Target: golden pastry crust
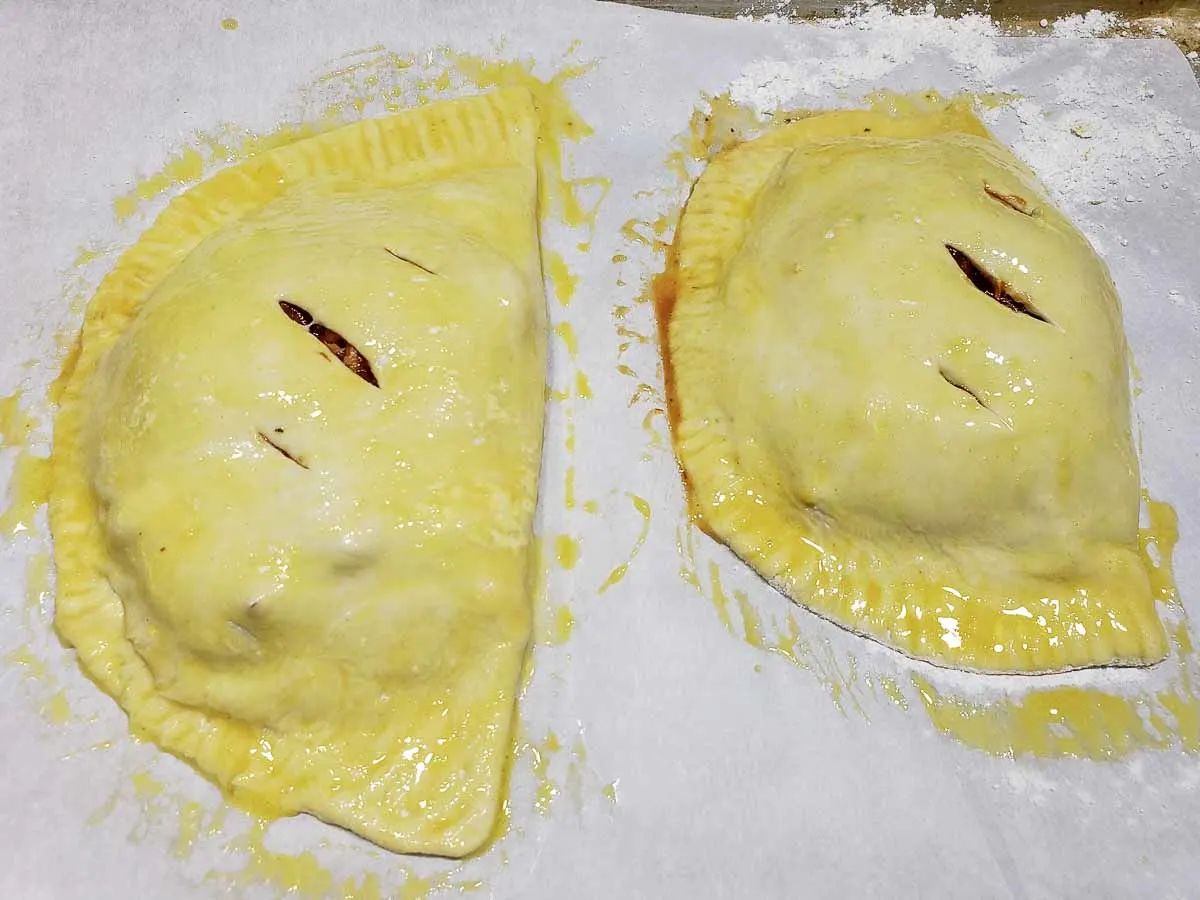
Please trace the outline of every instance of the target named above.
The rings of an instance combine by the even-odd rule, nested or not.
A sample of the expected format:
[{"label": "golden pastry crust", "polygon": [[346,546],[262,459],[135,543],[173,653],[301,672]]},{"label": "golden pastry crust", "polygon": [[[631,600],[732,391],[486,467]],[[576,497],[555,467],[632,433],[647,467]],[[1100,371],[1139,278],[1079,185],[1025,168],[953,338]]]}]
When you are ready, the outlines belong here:
[{"label": "golden pastry crust", "polygon": [[518,684],[531,631],[530,565],[544,405],[545,317],[537,227],[536,112],[526,91],[508,89],[355,124],[283,147],[218,174],[174,200],[102,284],[86,313],[79,357],[65,385],[55,429],[50,513],[58,572],[56,626],[89,675],[124,707],[135,731],[190,762],[240,801],[272,814],[308,812],[396,851],[461,856],[487,840],[498,812]]},{"label": "golden pastry crust", "polygon": [[967,107],[957,103],[922,113],[836,112],[805,118],[724,152],[712,161],[694,188],[679,226],[660,315],[673,439],[694,514],[702,526],[792,599],[850,629],[929,662],[986,672],[1045,672],[1099,665],[1145,665],[1162,659],[1167,644],[1138,545],[1139,481],[1131,435],[1126,348],[1117,298],[1106,269],[1081,234],[1044,198],[1032,174],[992,139]]}]

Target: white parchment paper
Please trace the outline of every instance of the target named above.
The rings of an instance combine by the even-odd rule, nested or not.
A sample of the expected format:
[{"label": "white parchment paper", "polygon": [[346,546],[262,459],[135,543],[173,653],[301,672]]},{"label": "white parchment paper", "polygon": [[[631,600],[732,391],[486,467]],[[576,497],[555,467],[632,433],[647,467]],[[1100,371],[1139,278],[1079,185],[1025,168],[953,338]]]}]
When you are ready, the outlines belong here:
[{"label": "white parchment paper", "polygon": [[[668,213],[687,192],[663,163],[702,97],[771,78],[791,106],[850,104],[875,89],[1010,92],[1022,98],[987,115],[996,132],[1028,160],[1106,258],[1121,294],[1143,392],[1137,397],[1147,486],[1180,514],[1177,578],[1186,607],[1200,610],[1200,428],[1192,386],[1200,311],[1200,92],[1182,55],[1169,42],[1005,39],[937,29],[816,28],[671,16],[594,2],[210,2],[31,4],[0,4],[0,247],[0,394],[23,387],[35,409],[54,366],[54,332],[79,319],[70,301],[94,287],[113,257],[76,267],[80,247],[126,247],[167,198],[118,225],[111,201],[202,131],[230,122],[261,132],[316,108],[307,86],[358,51],[420,54],[440,47],[499,58],[532,58],[547,77],[568,58],[595,64],[565,88],[596,134],[568,154],[572,173],[612,180],[585,252],[586,232],[549,224],[545,238],[579,279],[571,305],[550,304],[553,321],[572,323],[581,345],[575,362],[554,342],[552,383],[565,388],[576,367],[588,376],[593,397],[551,404],[540,531],[579,538],[579,565],[550,575],[548,604],[568,604],[577,623],[566,644],[540,647],[521,715],[530,742],[559,739],[539,774],[525,752],[514,766],[512,829],[489,853],[463,864],[395,857],[304,817],[274,824],[264,842],[272,853],[311,852],[323,876],[289,879],[242,841],[251,821],[236,810],[221,817],[218,793],[184,765],[129,737],[120,711],[79,674],[44,624],[50,600],[26,603],[26,560],[45,545],[36,529],[0,550],[0,728],[0,896],[13,900],[393,895],[428,878],[433,890],[478,882],[472,896],[547,898],[989,897],[1192,897],[1200,890],[1200,760],[1175,748],[1104,761],[993,757],[936,732],[909,687],[901,705],[877,689],[886,677],[903,686],[912,672],[964,692],[972,683],[916,665],[794,608],[704,536],[687,553],[681,488],[668,446],[643,426],[647,403],[629,403],[639,377],[655,386],[656,347],[618,334],[613,309],[628,306],[627,328],[652,335],[652,310],[638,299],[661,257],[621,232],[627,222]],[[712,571],[767,624],[795,616],[809,650],[794,662],[751,646],[724,626],[711,600]],[[1083,673],[1076,683],[1126,689],[1155,684],[1161,673]],[[21,647],[48,663],[45,675],[11,661]],[[531,797],[551,781],[556,797],[543,815]],[[564,483],[572,466],[579,503],[567,509]],[[48,698],[60,690],[71,711],[63,724]],[[614,568],[625,563],[626,576],[601,593]],[[576,430],[576,451],[564,450],[568,423]],[[699,572],[699,592],[680,571]]]}]

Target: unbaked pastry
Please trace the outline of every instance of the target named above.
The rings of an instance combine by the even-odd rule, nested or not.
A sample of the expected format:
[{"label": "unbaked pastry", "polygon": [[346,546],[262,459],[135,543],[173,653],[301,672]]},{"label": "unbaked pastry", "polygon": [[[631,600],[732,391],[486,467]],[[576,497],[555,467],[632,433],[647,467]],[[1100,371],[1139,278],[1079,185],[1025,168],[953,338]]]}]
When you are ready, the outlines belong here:
[{"label": "unbaked pastry", "polygon": [[824,617],[915,657],[954,667],[991,672],[1042,672],[1108,664],[1146,665],[1164,657],[1166,642],[1138,544],[1140,477],[1131,435],[1126,343],[1116,293],[1103,263],[1077,229],[1045,199],[1032,174],[990,136],[970,111],[958,103],[922,112],[842,111],[802,119],[719,154],[700,177],[680,222],[660,314],[674,443],[697,521],[780,590]]},{"label": "unbaked pastry", "polygon": [[545,317],[537,221],[536,114],[527,92],[511,89],[365,121],[282,147],[219,174],[176,199],[107,277],[87,311],[79,356],[56,418],[51,516],[58,569],[57,627],[91,677],[127,710],[133,730],[189,761],[242,802],[274,815],[306,811],[396,851],[462,856],[486,841],[498,814],[517,691],[531,628],[530,567],[544,405]]}]

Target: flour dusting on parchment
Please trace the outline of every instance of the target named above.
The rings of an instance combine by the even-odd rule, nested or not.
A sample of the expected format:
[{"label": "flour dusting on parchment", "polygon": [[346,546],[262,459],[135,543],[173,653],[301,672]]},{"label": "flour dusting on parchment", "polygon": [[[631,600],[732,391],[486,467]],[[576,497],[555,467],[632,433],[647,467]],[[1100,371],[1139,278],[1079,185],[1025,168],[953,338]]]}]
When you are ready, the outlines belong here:
[{"label": "flour dusting on parchment", "polygon": [[[1019,135],[1009,141],[1015,152],[1035,169],[1058,201],[1067,205],[1144,202],[1173,187],[1172,174],[1200,154],[1200,134],[1153,102],[1155,84],[1130,82],[1112,56],[1122,41],[1094,39],[1120,23],[1116,15],[1095,11],[1047,22],[1042,52],[1029,59],[1027,38],[1007,37],[991,18],[975,13],[952,19],[938,15],[933,6],[897,14],[878,4],[858,5],[841,17],[812,23],[789,23],[777,13],[762,21],[771,27],[791,29],[792,39],[784,38],[785,53],[749,62],[728,87],[731,101],[763,115],[782,109],[858,105],[863,97],[923,57],[935,54],[948,62],[958,90],[993,96],[1014,93],[1000,104],[986,105],[979,113],[990,126],[1006,119]],[[1041,59],[1052,60],[1062,40],[1090,39],[1085,61],[1056,77],[1054,102],[1049,104],[1022,97],[1013,88],[1015,74]],[[1156,173],[1130,181],[1130,171]],[[822,52],[813,52],[814,37]]]}]

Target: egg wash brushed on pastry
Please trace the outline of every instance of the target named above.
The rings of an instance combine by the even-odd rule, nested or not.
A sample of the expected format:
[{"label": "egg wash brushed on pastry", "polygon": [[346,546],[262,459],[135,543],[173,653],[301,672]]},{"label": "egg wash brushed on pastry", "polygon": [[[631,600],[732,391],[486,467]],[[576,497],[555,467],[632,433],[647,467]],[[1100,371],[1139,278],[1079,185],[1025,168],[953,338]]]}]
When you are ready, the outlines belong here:
[{"label": "egg wash brushed on pastry", "polygon": [[[534,74],[534,61],[493,60],[443,49],[414,58],[387,51],[382,45],[345,54],[346,62],[314,81],[298,124],[283,126],[268,134],[254,134],[229,126],[197,133],[195,144],[174,155],[160,170],[144,177],[113,204],[119,220],[128,217],[146,203],[178,185],[193,182],[215,165],[244,159],[325,130],[368,112],[394,112],[467,86],[483,89],[506,86],[522,86],[533,94],[543,136],[537,148],[542,176],[541,213],[585,234],[568,254],[547,245],[542,248],[545,273],[558,306],[569,307],[578,283],[573,256],[589,251],[597,213],[612,185],[606,176],[568,177],[563,148],[591,136],[593,130],[573,106],[563,89],[591,68],[591,63],[570,61],[578,44],[570,46],[548,79]],[[554,325],[567,353],[569,375],[561,387],[552,387],[550,398],[566,407],[566,508],[598,515],[599,502],[589,497],[577,503],[575,488],[575,404],[591,398],[590,381],[578,362],[578,343],[569,319]],[[577,537],[565,533],[554,538],[560,565],[572,569],[582,548]],[[564,641],[569,634],[573,617],[565,606],[556,611],[555,633]]]},{"label": "egg wash brushed on pastry", "polygon": [[[722,584],[720,562],[707,556],[700,530],[684,522],[679,527],[680,577],[711,603],[719,621],[729,633],[753,647],[783,659],[815,680],[839,711],[869,721],[881,707],[892,706],[905,712],[914,707],[923,711],[937,730],[971,747],[996,755],[1109,760],[1146,750],[1200,751],[1200,697],[1195,690],[1200,667],[1186,622],[1173,628],[1170,664],[1175,671],[1160,689],[1138,688],[1119,693],[1092,687],[1060,686],[964,696],[958,688],[936,688],[928,675],[891,675],[822,639],[790,613],[759,612],[744,590],[729,590]],[[1171,546],[1173,526],[1168,507],[1156,505],[1155,521],[1143,531],[1144,538],[1164,548]],[[1163,603],[1178,604],[1173,594],[1163,593]],[[1169,557],[1158,570],[1169,573]]]},{"label": "egg wash brushed on pastry", "polygon": [[[415,56],[398,54],[378,45],[343,54],[344,63],[316,79],[303,92],[303,99],[292,120],[269,132],[258,133],[230,124],[195,132],[191,145],[173,154],[158,170],[139,177],[132,188],[113,201],[114,214],[121,222],[145,209],[147,204],[229,163],[244,160],[368,115],[395,113],[429,101],[460,94],[465,90],[520,86],[532,93],[544,139],[536,147],[542,176],[541,211],[568,226],[594,231],[596,212],[612,185],[609,178],[597,175],[568,177],[563,146],[581,141],[592,134],[592,129],[574,107],[564,91],[567,84],[589,71],[592,63],[571,61],[576,46],[569,47],[548,78],[538,77],[533,60],[487,59],[442,48]],[[545,262],[553,280],[568,284],[574,277],[568,264],[556,254]]]},{"label": "egg wash brushed on pastry", "polygon": [[49,459],[33,450],[29,443],[37,422],[22,406],[22,394],[18,392],[0,399],[0,449],[7,448],[16,450],[14,465],[8,488],[7,502],[0,516],[0,533],[9,538],[29,532],[33,526],[33,518],[37,510],[45,504],[49,489]]},{"label": "egg wash brushed on pastry", "polygon": [[[71,662],[52,632],[54,581],[46,532],[32,514],[45,500],[41,487],[20,483],[29,470],[19,467],[14,474],[18,483],[10,483],[6,512],[16,521],[19,508],[22,526],[6,537],[27,553],[24,566],[24,604],[6,637],[11,640],[0,661],[20,672],[26,696],[49,725],[59,726],[56,738],[66,744],[60,761],[73,763],[112,749],[120,741],[103,738],[107,723],[94,712],[79,712],[90,707],[90,698],[81,696],[79,682],[61,668]],[[70,368],[79,351],[75,329],[61,330],[52,316],[36,329],[35,344],[54,344],[54,349],[34,356],[21,366],[26,374],[26,387],[0,400],[0,450],[7,449],[22,455],[41,456],[48,428],[47,409],[59,400],[65,380],[60,373],[46,384],[47,377],[57,369],[56,357]],[[165,834],[176,822],[180,828],[172,851],[183,859],[201,835],[195,826],[203,807],[197,802],[164,793],[160,784],[147,772],[136,772],[129,778],[117,775],[123,785],[84,819],[87,825],[111,824],[110,818],[119,807],[139,807],[145,815],[138,815],[127,838],[140,844],[154,830]],[[80,249],[64,277],[60,312],[79,316],[96,284],[91,271],[110,260],[114,248],[93,243]],[[224,820],[224,807],[219,805],[209,824]],[[159,813],[168,808],[172,814],[166,821]]]},{"label": "egg wash brushed on pastry", "polygon": [[39,549],[26,556],[23,575],[25,584],[24,598],[18,632],[11,637],[22,642],[4,652],[0,659],[4,664],[15,667],[20,671],[30,699],[46,722],[52,725],[65,725],[75,718],[67,691],[56,672],[44,659],[44,647],[39,639],[48,629],[51,615],[50,606],[53,595],[49,552]]},{"label": "egg wash brushed on pastry", "polygon": [[[169,778],[157,775],[157,768],[136,772],[87,818],[87,825],[109,828],[129,827],[127,838],[133,844],[169,843],[168,851],[174,859],[194,865],[214,853],[225,862],[205,873],[202,881],[236,893],[268,885],[282,895],[318,900],[332,897],[377,900],[400,897],[415,900],[445,893],[467,894],[483,889],[485,882],[466,873],[462,863],[452,870],[435,871],[417,862],[397,865],[394,858],[379,870],[349,875],[329,869],[311,849],[290,853],[268,847],[269,820],[255,819],[242,829],[243,814],[224,805],[195,801],[171,785]],[[136,807],[134,819],[119,813]]]},{"label": "egg wash brushed on pastry", "polygon": [[72,710],[65,690],[56,674],[43,658],[52,592],[50,557],[42,545],[44,536],[35,519],[37,511],[45,504],[49,489],[48,461],[44,455],[42,432],[38,418],[28,402],[25,391],[17,391],[0,399],[0,453],[15,458],[6,495],[0,505],[0,532],[7,541],[18,544],[18,553],[24,553],[23,568],[24,591],[18,627],[8,633],[0,661],[19,670],[27,693],[44,720],[51,725],[63,725],[72,719]]},{"label": "egg wash brushed on pastry", "polygon": [[[537,242],[536,115],[527,91],[509,89],[332,130],[224,171],[174,202],[101,285],[85,319],[83,349],[57,415],[51,516],[60,580],[56,626],[94,678],[118,696],[136,727],[194,764],[237,799],[283,813],[307,811],[391,848],[461,856],[482,846],[496,817],[519,675],[529,637],[531,599],[525,596],[542,427],[545,320]],[[219,352],[195,353],[196,328],[218,340],[222,329],[204,313],[242,327],[257,343],[255,378],[212,364]],[[135,474],[165,457],[191,461],[170,482],[147,486]],[[312,478],[327,502],[313,517],[279,507],[302,502]],[[463,554],[473,562],[448,577],[428,568],[436,559]],[[355,603],[326,623],[346,581],[353,583]],[[125,636],[106,634],[105,609],[124,612]],[[489,374],[503,356],[499,346],[518,347],[501,382]],[[322,178],[357,178],[354,191],[327,192]],[[244,509],[255,488],[266,485],[272,502]],[[446,357],[446,346],[475,348],[470,360]],[[198,484],[227,484],[235,493],[197,493]],[[362,447],[350,470],[343,462],[346,447]],[[493,220],[482,221],[478,198],[487,197]],[[471,135],[432,147],[436,134]],[[363,722],[378,722],[382,734],[360,731]],[[362,144],[371,156],[345,157]],[[393,571],[380,553],[405,564]]]},{"label": "egg wash brushed on pastry", "polygon": [[441,893],[467,893],[481,889],[484,884],[457,871],[420,872],[415,865],[389,865],[383,873],[370,872],[347,876],[328,869],[311,849],[289,854],[270,848],[267,841],[269,821],[256,819],[243,832],[230,836],[232,820],[244,817],[222,805],[211,808],[184,795],[151,771],[139,771],[89,817],[89,824],[117,827],[115,812],[119,806],[136,805],[140,814],[127,838],[135,844],[147,843],[153,835],[170,834],[170,855],[182,862],[194,862],[216,847],[222,858],[240,860],[238,868],[210,868],[203,880],[226,891],[240,892],[267,884],[284,896],[322,900],[331,896],[359,900],[381,900],[386,897],[403,897],[418,900]]},{"label": "egg wash brushed on pastry", "polygon": [[[570,640],[578,621],[573,609],[582,595],[571,577],[588,549],[580,535],[588,525],[581,517],[592,519],[601,513],[598,499],[578,494],[576,478],[579,409],[594,399],[589,377],[584,369],[573,319],[577,312],[573,303],[580,281],[576,268],[591,248],[598,212],[612,188],[607,175],[568,176],[567,148],[594,133],[568,99],[563,87],[590,70],[592,63],[564,63],[544,81],[533,74],[534,62],[499,62],[472,57],[458,57],[455,68],[473,83],[482,87],[522,86],[533,94],[543,129],[543,140],[538,143],[539,169],[543,174],[542,215],[583,234],[573,247],[555,248],[543,243],[543,267],[553,298],[551,317],[555,339],[551,344],[552,370],[560,374],[548,391],[552,407],[557,403],[565,423],[562,502],[567,530],[553,536],[552,556],[561,573],[568,576],[565,595],[547,599],[535,612],[538,643],[549,648],[561,648]],[[553,730],[540,744],[520,739],[516,753],[530,760],[535,778],[534,809],[545,816],[558,798],[565,796],[576,811],[582,806],[584,794],[595,790],[595,774],[588,765],[582,722],[573,723],[574,734],[561,739],[567,743],[567,753]],[[617,567],[622,573],[640,549],[644,536]],[[614,780],[600,791],[614,805],[617,801]],[[575,41],[565,52],[569,59],[580,46]],[[543,538],[543,549],[549,557],[551,553]]]},{"label": "egg wash brushed on pastry", "polygon": [[[389,73],[404,76],[408,67],[394,55],[367,51],[368,59],[351,66],[367,82],[358,85],[359,97],[352,99],[345,96],[323,105],[318,125],[286,125],[269,134],[253,134],[231,126],[206,134],[198,134],[192,152],[183,152],[156,175],[143,180],[131,194],[115,205],[115,211],[123,218],[129,217],[157,195],[197,176],[196,159],[201,158],[206,169],[260,154],[272,147],[285,145],[308,136],[325,132],[338,124],[338,115],[352,117],[363,112],[385,91],[391,93],[391,109],[401,108],[395,101],[400,88],[377,76]],[[543,210],[560,218],[567,215],[576,227],[593,228],[595,211],[607,188],[607,179],[569,179],[558,170],[543,173],[543,182],[550,187],[543,196]],[[587,133],[586,123],[574,114],[562,93],[562,84],[583,69],[577,66],[570,71],[561,70],[548,90],[545,83],[530,85],[542,100],[557,104],[554,124],[541,123],[546,142],[538,149],[544,164],[561,165],[560,142],[578,139]],[[483,66],[475,70],[494,82],[503,81],[528,83],[534,79],[529,70],[531,63],[490,63],[476,59]],[[568,306],[575,282],[570,266],[561,255],[554,255],[547,272],[559,304]],[[62,374],[51,388],[50,400],[57,400],[77,358],[79,348],[72,331],[54,335],[63,344],[70,344]],[[568,606],[563,604],[552,612],[550,643],[560,644],[570,636],[574,619]],[[581,734],[572,739],[572,751],[564,772],[568,787],[579,781],[584,756]],[[94,266],[97,262],[107,264],[114,247],[96,244],[81,249],[76,267]],[[578,545],[564,535],[558,543],[560,563],[570,568],[578,558]],[[179,810],[182,845],[189,845],[187,823],[196,819],[194,801],[188,801]],[[38,655],[27,650],[15,661],[30,672],[42,672],[45,667]],[[426,79],[421,89],[446,89],[455,78],[447,78],[444,73],[435,79]],[[308,99],[302,116],[314,115],[318,107],[313,101],[329,95],[318,90]],[[507,830],[507,799],[493,834],[502,836]],[[286,854],[274,854],[272,868],[277,875],[288,867]],[[545,775],[538,774],[543,783],[537,790],[542,798],[535,805],[541,812],[547,809]],[[581,373],[573,379],[579,393],[588,394],[586,377]],[[596,500],[586,499],[579,506],[590,515],[599,511]],[[343,91],[355,89],[351,82],[354,76],[341,69]],[[54,702],[47,707],[48,715],[61,720],[60,703]],[[271,447],[274,440],[271,432],[256,436],[261,443]],[[30,576],[31,596],[46,596],[46,591],[32,591],[36,580]],[[572,431],[566,441],[568,451],[573,452],[575,439]],[[302,859],[296,858],[295,872],[309,868]],[[304,878],[310,890],[301,891],[307,895],[319,878]],[[441,61],[449,66],[457,62],[448,52]],[[579,243],[579,251],[586,250],[591,237]],[[257,876],[247,868],[246,879],[251,882]],[[570,329],[570,322],[563,322],[561,330]],[[552,142],[554,153],[544,152]],[[103,742],[97,747],[110,746],[112,742]],[[256,871],[262,875],[263,867],[257,865]],[[609,793],[615,802],[614,787]]]},{"label": "egg wash brushed on pastry", "polygon": [[[236,884],[265,880],[305,896],[322,896],[333,880],[308,852],[293,856],[268,850],[262,842],[266,822],[260,821],[251,834],[236,842],[248,856],[247,868],[236,876]],[[537,783],[535,795],[531,801],[533,810],[544,816],[548,813],[553,802],[564,793],[577,801],[584,784],[583,762],[586,756],[581,733],[574,737],[564,764],[557,765],[559,745],[552,733],[543,745],[529,742],[519,735],[512,755],[532,759]],[[342,335],[332,334],[305,309],[295,304],[281,305],[281,312],[318,340],[351,371],[373,385],[377,381],[369,370],[358,365],[355,357],[347,352]],[[408,873],[401,890],[402,897],[418,898],[429,892],[451,888],[461,891],[477,889],[482,884],[478,881],[450,880],[450,873],[441,873],[427,878],[405,868]],[[561,643],[569,635],[572,619],[565,605],[555,611],[552,625],[554,632],[551,643]],[[509,808],[513,800],[505,798],[488,844],[494,843],[508,833],[510,826]],[[374,896],[378,881],[371,875],[364,877],[359,888],[348,882],[339,889],[357,896]],[[540,562],[537,568],[539,582],[545,577]],[[181,820],[192,807],[186,806],[180,812]],[[539,586],[535,592],[540,598],[545,587]],[[561,769],[563,775],[554,775],[554,768]],[[501,854],[501,863],[507,859],[506,854]],[[220,881],[230,880],[222,874]]]},{"label": "egg wash brushed on pastry", "polygon": [[[328,350],[331,360],[341,361],[351,375],[376,388],[381,388],[383,374],[361,364],[367,344],[356,344],[343,334],[344,328],[332,329],[324,322],[318,322],[318,317],[307,307],[286,299],[278,304],[278,311],[284,319],[296,326],[295,334],[304,334],[315,339],[313,347]],[[305,469],[312,464],[311,458],[304,455],[299,451],[282,444],[282,440],[288,438],[283,434],[277,439],[274,434],[281,433],[272,427],[270,433],[260,430],[256,433],[256,437],[288,462],[301,469]],[[430,274],[430,266],[424,266],[425,275]],[[388,254],[395,258],[395,253]]]},{"label": "egg wash brushed on pastry", "polygon": [[[1029,753],[1107,758],[1141,748],[1169,746],[1188,749],[1195,744],[1190,736],[1197,703],[1190,683],[1195,657],[1184,622],[1172,628],[1170,685],[1166,690],[1116,694],[1090,688],[1060,693],[1059,702],[1044,702],[1031,692],[1027,711],[1020,717],[1011,716],[1011,707],[1022,698],[987,701],[957,697],[951,688],[939,694],[900,687],[902,681],[893,675],[857,671],[851,653],[839,668],[847,682],[903,710],[915,705],[932,718],[937,728],[967,743],[995,753]],[[720,98],[706,109],[701,106],[668,162],[672,171],[696,175],[710,155],[762,129],[761,120],[751,132],[742,126],[752,117],[744,110],[730,112],[729,98]],[[751,614],[736,628],[730,618],[731,604],[718,602],[724,595],[717,582],[715,591],[705,586],[691,562],[680,571],[685,579],[711,598],[723,623],[750,642],[788,658],[779,648],[800,635],[793,616],[790,623],[778,626],[768,617]],[[1145,555],[1146,546],[1170,546],[1169,509],[1151,502],[1152,522],[1138,533],[1143,566],[1156,595],[1167,602],[1168,617],[1178,619],[1183,611],[1171,592],[1170,564]],[[1141,741],[1137,728],[1118,729],[1107,742],[1097,737],[1106,730],[1094,724],[1105,716],[1112,722],[1116,703],[1128,711],[1126,718],[1148,715],[1154,729]],[[910,98],[877,95],[874,101],[892,109],[909,103],[919,109],[943,103],[936,95],[928,94]],[[647,216],[648,231],[661,233],[661,212]],[[687,184],[681,176],[677,187],[662,190],[682,200]],[[1046,736],[1065,730],[1078,737],[1054,742]],[[618,370],[632,378],[639,377],[635,368],[625,361]],[[779,113],[776,119],[796,120],[810,113]],[[952,707],[960,713],[969,707],[970,716],[934,712]],[[656,287],[670,295],[670,284],[660,279]],[[680,539],[680,548],[694,546],[694,539]],[[778,640],[763,639],[763,633],[778,632]],[[988,195],[993,200],[1004,204],[1005,198]],[[979,727],[980,722],[995,723],[989,727]],[[649,299],[649,290],[638,301]],[[845,695],[840,688],[830,692]]]}]

